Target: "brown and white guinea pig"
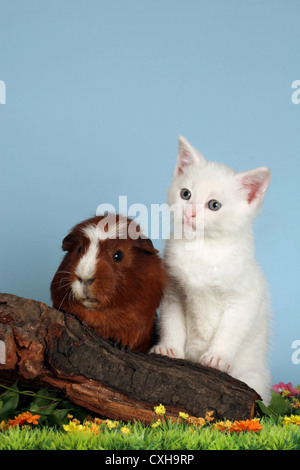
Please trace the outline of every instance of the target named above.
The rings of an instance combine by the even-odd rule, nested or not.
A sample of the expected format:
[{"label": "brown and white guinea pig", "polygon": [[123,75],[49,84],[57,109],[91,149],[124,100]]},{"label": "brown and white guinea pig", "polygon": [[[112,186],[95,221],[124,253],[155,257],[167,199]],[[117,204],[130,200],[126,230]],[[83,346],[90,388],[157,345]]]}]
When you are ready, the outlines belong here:
[{"label": "brown and white guinea pig", "polygon": [[131,350],[147,352],[150,347],[154,330],[155,315],[163,294],[166,282],[166,274],[161,260],[150,239],[145,237],[139,230],[137,224],[132,220],[116,214],[110,214],[103,216],[97,216],[84,221],[75,226],[63,240],[62,249],[67,252],[60,265],[51,283],[51,295],[54,308],[74,314],[85,322],[100,336],[125,346],[129,346]]}]

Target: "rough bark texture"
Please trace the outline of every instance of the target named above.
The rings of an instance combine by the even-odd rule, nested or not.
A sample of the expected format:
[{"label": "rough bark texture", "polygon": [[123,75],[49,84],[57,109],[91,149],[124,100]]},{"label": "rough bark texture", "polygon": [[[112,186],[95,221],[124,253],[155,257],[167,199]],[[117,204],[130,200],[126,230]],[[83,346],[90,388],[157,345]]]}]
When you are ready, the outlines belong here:
[{"label": "rough bark texture", "polygon": [[255,410],[255,402],[259,397],[256,392],[243,383],[222,372],[187,361],[158,356],[120,350],[108,341],[101,338],[74,316],[51,308],[44,303],[7,294],[0,294],[0,340],[4,341],[6,352],[6,364],[0,364],[0,378],[17,380],[21,383],[36,385],[58,390],[75,403],[108,418],[126,421],[140,420],[146,423],[152,422],[154,416],[153,407],[160,404],[165,405],[168,418],[177,418],[180,410],[192,416],[203,417],[207,411],[213,410],[215,419],[247,419],[253,417]]}]

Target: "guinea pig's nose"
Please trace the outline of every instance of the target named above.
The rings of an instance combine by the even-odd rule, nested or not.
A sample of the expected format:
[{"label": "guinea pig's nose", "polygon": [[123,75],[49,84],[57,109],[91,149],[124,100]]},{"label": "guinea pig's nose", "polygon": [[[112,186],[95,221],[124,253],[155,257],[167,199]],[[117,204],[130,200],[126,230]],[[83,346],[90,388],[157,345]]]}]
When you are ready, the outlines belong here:
[{"label": "guinea pig's nose", "polygon": [[95,280],[94,278],[86,279],[88,280],[82,279],[82,278],[78,276],[78,278],[79,282],[84,284],[87,285],[92,285]]}]

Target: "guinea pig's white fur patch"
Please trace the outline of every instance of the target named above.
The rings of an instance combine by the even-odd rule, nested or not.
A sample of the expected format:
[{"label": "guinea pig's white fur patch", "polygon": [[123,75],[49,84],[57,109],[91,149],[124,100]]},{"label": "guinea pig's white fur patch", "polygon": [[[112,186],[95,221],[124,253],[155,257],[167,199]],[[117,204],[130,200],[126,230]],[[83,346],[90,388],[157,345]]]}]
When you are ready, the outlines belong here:
[{"label": "guinea pig's white fur patch", "polygon": [[[127,218],[121,218],[117,223],[114,216],[113,218],[111,214],[96,225],[89,225],[83,228],[82,231],[86,237],[91,241],[86,252],[81,258],[75,271],[75,274],[84,281],[92,280],[95,275],[96,271],[97,260],[100,248],[100,241],[111,238],[119,238],[123,239],[127,237]],[[81,293],[81,288],[78,284],[77,280],[73,285],[73,290],[78,292],[79,288]]]},{"label": "guinea pig's white fur patch", "polygon": [[[90,230],[90,233],[85,233],[88,237],[90,239],[90,243],[88,248],[85,254],[81,258],[75,271],[75,274],[84,281],[92,279],[95,274],[99,245],[99,238]],[[86,232],[88,228],[92,229],[92,227],[88,227],[82,231]]]}]

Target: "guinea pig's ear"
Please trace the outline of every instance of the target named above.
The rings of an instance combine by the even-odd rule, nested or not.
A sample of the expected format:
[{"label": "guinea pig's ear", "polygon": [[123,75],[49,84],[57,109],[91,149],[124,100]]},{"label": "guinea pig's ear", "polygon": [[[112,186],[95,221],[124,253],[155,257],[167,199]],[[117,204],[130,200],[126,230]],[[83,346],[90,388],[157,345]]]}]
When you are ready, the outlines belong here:
[{"label": "guinea pig's ear", "polygon": [[69,233],[64,239],[62,243],[62,250],[65,251],[70,251],[74,246],[76,242],[77,241],[75,236],[74,233]]},{"label": "guinea pig's ear", "polygon": [[137,244],[137,248],[143,252],[147,253],[145,254],[156,255],[158,252],[159,254],[159,251],[155,249],[153,245],[151,240],[148,238],[137,237],[139,238],[136,240]]}]

